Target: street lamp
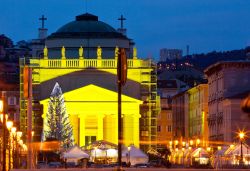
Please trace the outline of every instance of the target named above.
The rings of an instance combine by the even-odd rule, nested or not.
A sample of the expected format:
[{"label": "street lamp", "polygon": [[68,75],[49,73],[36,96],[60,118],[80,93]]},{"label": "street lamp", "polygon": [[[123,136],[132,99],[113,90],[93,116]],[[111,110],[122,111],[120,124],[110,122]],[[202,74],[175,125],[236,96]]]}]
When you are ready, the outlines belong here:
[{"label": "street lamp", "polygon": [[128,146],[128,165],[130,168],[130,152],[131,148],[132,147]]},{"label": "street lamp", "polygon": [[193,140],[190,140],[190,146],[194,145],[193,144]]},{"label": "street lamp", "polygon": [[21,131],[17,131],[16,136],[16,148],[15,146],[16,150],[16,161],[15,159],[16,163],[15,161],[15,167],[18,168],[19,168],[20,162],[20,156],[21,158],[20,151],[19,143],[20,141],[22,136],[22,132]]},{"label": "street lamp", "polygon": [[182,163],[184,167],[184,152],[185,148],[182,148]]},{"label": "street lamp", "polygon": [[200,139],[197,139],[196,142],[196,147],[198,147],[200,143]]},{"label": "street lamp", "polygon": [[239,132],[239,137],[241,145],[241,151],[239,164],[242,165],[243,163],[243,149],[242,149],[244,137],[245,137],[245,133],[243,132]]},{"label": "street lamp", "polygon": [[94,147],[95,155],[94,162],[96,162],[96,155],[97,147]]},{"label": "street lamp", "polygon": [[9,144],[8,142],[9,146],[9,150],[8,148],[9,152],[8,155],[9,159],[8,164],[9,168],[8,166],[9,171],[11,167],[11,153],[10,155],[11,151],[11,129],[13,126],[13,122],[11,121],[7,121],[6,126],[9,132],[9,139],[8,137],[9,141]]},{"label": "street lamp", "polygon": [[175,149],[178,144],[180,142],[177,140],[175,140]]},{"label": "street lamp", "polygon": [[170,149],[172,149],[172,145],[173,143],[174,142],[170,141],[169,142]]},{"label": "street lamp", "polygon": [[14,168],[15,166],[14,162],[15,158],[14,160],[15,154],[15,149],[16,151],[15,146],[15,144],[14,144],[16,140],[15,141],[16,137],[16,127],[12,127],[11,129],[11,133],[12,137],[11,135],[12,144],[9,144],[13,147],[11,148],[12,150],[12,167],[10,168]]}]

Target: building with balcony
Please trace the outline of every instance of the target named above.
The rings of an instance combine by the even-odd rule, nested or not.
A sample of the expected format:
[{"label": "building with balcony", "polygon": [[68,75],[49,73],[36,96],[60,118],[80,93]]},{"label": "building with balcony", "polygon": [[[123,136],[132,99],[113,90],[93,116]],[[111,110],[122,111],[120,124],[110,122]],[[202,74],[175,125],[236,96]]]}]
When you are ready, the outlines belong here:
[{"label": "building with balcony", "polygon": [[188,103],[187,101],[188,109],[188,139],[192,139],[195,140],[199,139],[201,142],[201,146],[206,146],[208,143],[208,135],[209,135],[207,118],[208,110],[208,85],[206,84],[200,84],[188,90],[187,89],[188,97]]},{"label": "building with balcony", "polygon": [[246,114],[242,112],[240,106],[240,102],[243,98],[242,93],[246,95],[250,92],[250,87],[249,89],[250,81],[250,61],[229,61],[227,62],[219,62],[210,66],[205,70],[208,80],[208,90],[209,94],[208,99],[208,115],[209,137],[209,141],[232,142],[238,139],[236,134],[239,130],[243,130],[250,131],[249,122],[249,118]]}]

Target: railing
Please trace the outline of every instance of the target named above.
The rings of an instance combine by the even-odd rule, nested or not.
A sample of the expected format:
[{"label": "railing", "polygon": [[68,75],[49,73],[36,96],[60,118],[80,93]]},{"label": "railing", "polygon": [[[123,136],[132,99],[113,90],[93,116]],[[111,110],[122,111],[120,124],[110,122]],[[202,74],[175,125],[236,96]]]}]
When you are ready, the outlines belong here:
[{"label": "railing", "polygon": [[[30,59],[30,65],[47,68],[65,68],[63,67],[72,68],[116,68],[117,66],[117,60],[113,59]],[[150,60],[130,59],[128,61],[127,59],[128,68],[136,68],[151,67],[151,62]]]}]

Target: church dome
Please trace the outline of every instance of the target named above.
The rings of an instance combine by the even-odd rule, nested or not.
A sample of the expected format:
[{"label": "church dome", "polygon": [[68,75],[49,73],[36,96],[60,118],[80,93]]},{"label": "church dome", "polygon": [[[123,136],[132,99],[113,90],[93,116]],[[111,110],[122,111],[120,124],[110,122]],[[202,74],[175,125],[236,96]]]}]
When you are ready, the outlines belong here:
[{"label": "church dome", "polygon": [[88,38],[100,38],[98,37],[107,38],[127,38],[124,35],[116,31],[114,28],[107,24],[101,21],[98,21],[98,17],[94,15],[87,13],[75,17],[77,19],[64,25],[60,28],[54,33],[47,38],[58,38],[58,37],[62,38],[62,37],[66,38],[71,37],[71,38],[75,37]]}]

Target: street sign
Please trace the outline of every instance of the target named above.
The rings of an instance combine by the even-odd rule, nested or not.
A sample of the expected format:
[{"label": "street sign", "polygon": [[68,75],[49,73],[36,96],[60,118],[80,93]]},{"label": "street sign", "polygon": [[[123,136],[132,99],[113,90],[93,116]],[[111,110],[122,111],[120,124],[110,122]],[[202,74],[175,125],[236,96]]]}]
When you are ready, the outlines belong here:
[{"label": "street sign", "polygon": [[117,67],[117,74],[118,82],[120,82],[122,86],[124,86],[126,82],[127,78],[127,60],[126,53],[124,48],[120,49],[119,50],[118,58]]}]

